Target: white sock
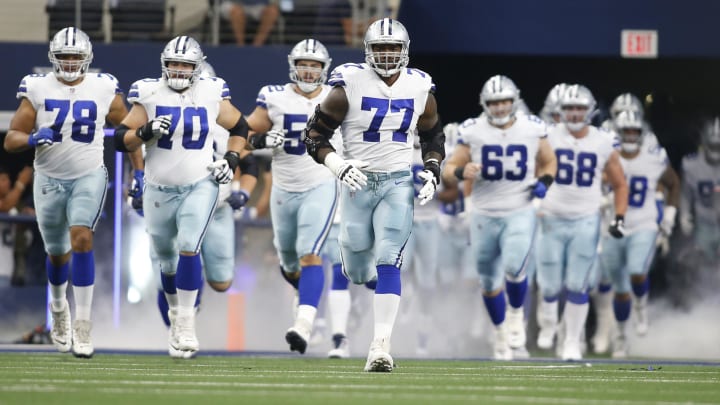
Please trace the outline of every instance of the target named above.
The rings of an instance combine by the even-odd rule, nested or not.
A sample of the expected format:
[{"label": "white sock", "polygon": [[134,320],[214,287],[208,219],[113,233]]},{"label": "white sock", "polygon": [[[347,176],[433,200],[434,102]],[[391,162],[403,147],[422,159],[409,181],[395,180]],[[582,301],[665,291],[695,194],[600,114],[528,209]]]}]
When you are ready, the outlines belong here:
[{"label": "white sock", "polygon": [[195,304],[197,296],[198,290],[185,290],[177,288],[177,310],[179,316],[194,316],[195,312]]},{"label": "white sock", "polygon": [[328,292],[327,305],[331,321],[332,331],[333,335],[338,334],[347,335],[347,326],[349,314],[351,307],[351,298],[349,290],[331,290]]},{"label": "white sock", "polygon": [[176,310],[178,306],[178,297],[176,292],[176,294],[172,294],[165,292],[164,292],[166,299],[167,300],[169,309],[174,309]]},{"label": "white sock", "polygon": [[311,325],[313,325],[317,312],[317,308],[310,305],[303,304],[298,306],[297,315],[296,321],[301,319],[308,322]]},{"label": "white sock", "polygon": [[75,316],[76,320],[91,320],[91,308],[93,296],[94,289],[94,285],[90,285],[88,286],[73,286],[73,291],[75,299]]},{"label": "white sock", "polygon": [[565,325],[566,335],[566,341],[580,342],[582,331],[583,333],[589,307],[589,303],[581,304],[576,304],[569,301],[565,304],[563,317]]},{"label": "white sock", "polygon": [[66,291],[68,283],[67,281],[59,285],[54,285],[49,283],[51,299],[51,304],[52,310],[56,311],[56,312],[64,309],[66,298]]},{"label": "white sock", "polygon": [[374,329],[374,340],[385,339],[389,342],[390,340],[399,306],[400,296],[393,294],[374,294],[374,316],[375,320]]},{"label": "white sock", "polygon": [[544,329],[549,329],[556,330],[558,322],[558,300],[551,302],[546,301],[541,297],[539,301],[537,312],[537,316],[538,326]]}]

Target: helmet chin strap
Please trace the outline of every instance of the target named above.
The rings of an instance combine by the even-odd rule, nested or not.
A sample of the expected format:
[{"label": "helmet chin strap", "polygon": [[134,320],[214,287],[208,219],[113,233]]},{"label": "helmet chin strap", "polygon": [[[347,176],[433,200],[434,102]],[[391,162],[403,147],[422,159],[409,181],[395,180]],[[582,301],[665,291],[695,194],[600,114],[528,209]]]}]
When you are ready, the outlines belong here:
[{"label": "helmet chin strap", "polygon": [[502,126],[506,124],[511,121],[513,114],[512,113],[500,118],[492,116],[492,115],[488,113],[488,119],[490,123],[491,124],[497,126]]},{"label": "helmet chin strap", "polygon": [[624,152],[629,153],[634,153],[638,151],[640,146],[638,143],[628,142],[623,142],[625,143],[621,143],[621,147]]},{"label": "helmet chin strap", "polygon": [[318,83],[310,83],[299,81],[300,82],[296,82],[296,83],[302,92],[306,93],[310,93],[317,89],[318,88],[320,84]]},{"label": "helmet chin strap", "polygon": [[586,122],[576,122],[574,123],[570,122],[566,122],[566,127],[571,131],[576,132],[581,130],[586,126]]}]

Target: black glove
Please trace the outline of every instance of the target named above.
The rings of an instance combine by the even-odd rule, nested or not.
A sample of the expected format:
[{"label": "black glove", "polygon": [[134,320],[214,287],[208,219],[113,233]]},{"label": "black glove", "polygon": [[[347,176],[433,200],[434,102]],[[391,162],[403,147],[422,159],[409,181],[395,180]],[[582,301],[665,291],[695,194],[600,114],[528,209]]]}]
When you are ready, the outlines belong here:
[{"label": "black glove", "polygon": [[136,135],[145,142],[149,141],[154,138],[158,138],[169,134],[169,130],[172,124],[172,116],[168,115],[164,115],[162,116],[158,116],[151,120],[141,127],[136,130]]},{"label": "black glove", "polygon": [[624,215],[616,215],[614,220],[609,224],[608,232],[615,238],[621,238],[625,236],[626,232],[624,225]]}]

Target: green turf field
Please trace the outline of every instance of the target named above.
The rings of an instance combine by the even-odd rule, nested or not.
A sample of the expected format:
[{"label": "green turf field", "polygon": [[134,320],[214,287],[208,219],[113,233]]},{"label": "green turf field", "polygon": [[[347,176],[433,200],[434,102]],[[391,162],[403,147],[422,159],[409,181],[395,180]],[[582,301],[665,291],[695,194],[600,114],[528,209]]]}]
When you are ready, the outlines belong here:
[{"label": "green turf field", "polygon": [[0,404],[202,404],[315,404],[338,403],[343,405],[389,403],[396,404],[443,403],[574,404],[691,404],[720,403],[720,366],[702,366],[667,364],[585,364],[538,362],[509,362],[397,360],[398,368],[387,374],[363,373],[364,359],[332,360],[317,358],[288,358],[229,356],[202,356],[188,361],[174,360],[162,355],[139,355],[99,354],[90,360],[75,359],[70,354],[40,353],[0,353]]}]

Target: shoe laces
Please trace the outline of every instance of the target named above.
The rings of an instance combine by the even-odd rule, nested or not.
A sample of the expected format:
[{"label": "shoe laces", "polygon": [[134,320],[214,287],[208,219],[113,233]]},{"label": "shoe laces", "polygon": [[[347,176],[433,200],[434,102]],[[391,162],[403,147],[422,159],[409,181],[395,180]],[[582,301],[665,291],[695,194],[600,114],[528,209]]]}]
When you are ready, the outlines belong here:
[{"label": "shoe laces", "polygon": [[84,321],[76,321],[74,329],[75,339],[80,343],[90,343],[90,333],[91,325],[89,321]]}]

